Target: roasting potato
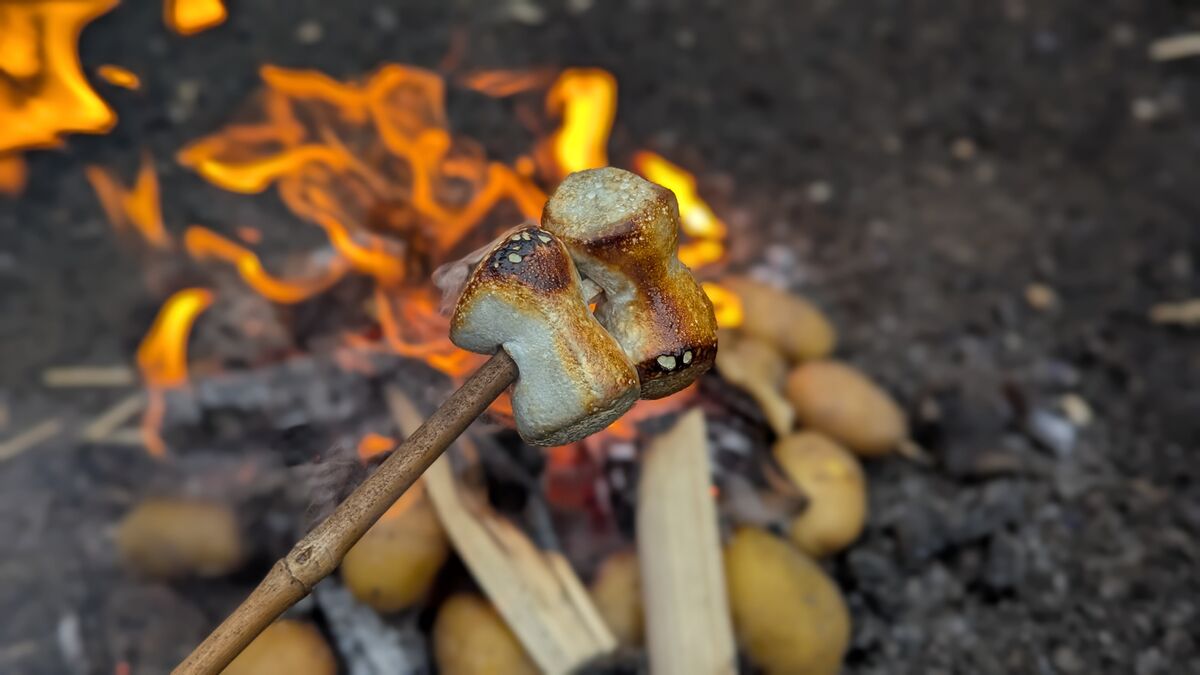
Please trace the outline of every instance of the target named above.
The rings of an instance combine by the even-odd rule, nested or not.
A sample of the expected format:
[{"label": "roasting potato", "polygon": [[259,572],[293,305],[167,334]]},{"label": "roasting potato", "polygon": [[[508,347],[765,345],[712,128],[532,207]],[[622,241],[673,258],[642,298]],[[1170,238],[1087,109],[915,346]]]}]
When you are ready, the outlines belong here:
[{"label": "roasting potato", "polygon": [[222,675],[266,675],[270,674],[303,675],[334,675],[337,671],[337,664],[334,654],[317,628],[308,622],[284,619],[270,625],[223,671]]},{"label": "roasting potato", "polygon": [[640,576],[636,554],[632,551],[621,551],[611,555],[602,563],[590,588],[590,594],[598,611],[617,639],[619,644],[624,647],[641,646],[644,636],[644,616],[640,585]]},{"label": "roasting potato", "polygon": [[539,672],[513,633],[491,604],[481,597],[470,594],[458,594],[447,599],[440,608],[433,630],[434,655],[441,675],[535,675]]},{"label": "roasting potato", "polygon": [[773,431],[779,436],[786,435],[793,427],[796,413],[782,392],[782,384],[787,372],[787,364],[783,356],[772,343],[753,336],[737,334],[723,329],[719,334],[719,349],[716,358],[716,367],[724,379],[749,393],[759,405]]},{"label": "roasting potato", "polygon": [[775,458],[786,474],[808,498],[807,508],[791,522],[790,538],[802,550],[816,558],[841,551],[858,537],[864,525],[867,509],[867,499],[864,475],[858,460],[838,444],[820,433],[805,430],[776,442],[773,450]]},{"label": "roasting potato", "polygon": [[887,453],[908,436],[907,422],[899,406],[885,391],[852,366],[833,360],[822,360],[802,364],[791,372],[786,382],[786,393],[803,425],[825,434],[861,456],[877,456]]},{"label": "roasting potato", "polygon": [[341,564],[341,574],[346,585],[357,598],[381,612],[393,612],[408,608],[424,597],[448,555],[449,548],[445,532],[419,482],[403,496],[347,553]]},{"label": "roasting potato", "polygon": [[219,503],[185,499],[147,498],[124,517],[117,530],[116,543],[120,556],[127,566],[140,573],[157,578],[172,578],[190,576],[218,576],[235,570],[243,561],[244,549],[236,518],[231,508]]},{"label": "roasting potato", "polygon": [[720,282],[737,295],[742,304],[743,322],[740,329],[746,333],[770,343],[791,360],[800,361],[826,357],[834,350],[837,338],[833,325],[817,307],[805,298],[746,278],[731,278]]},{"label": "roasting potato", "polygon": [[724,558],[731,611],[736,634],[740,644],[752,661],[770,675],[834,675],[838,672],[849,641],[850,620],[848,611],[839,589],[815,562],[783,540],[757,528],[742,528],[737,531],[726,547]]}]

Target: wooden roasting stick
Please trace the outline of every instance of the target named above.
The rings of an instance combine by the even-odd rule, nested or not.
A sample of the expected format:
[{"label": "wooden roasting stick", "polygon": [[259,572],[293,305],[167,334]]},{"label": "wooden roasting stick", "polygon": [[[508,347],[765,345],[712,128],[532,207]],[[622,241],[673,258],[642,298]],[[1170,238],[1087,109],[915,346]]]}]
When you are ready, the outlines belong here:
[{"label": "wooden roasting stick", "polygon": [[266,577],[244,602],[172,672],[176,675],[214,675],[221,672],[243,649],[283,612],[308,594],[317,583],[335,570],[346,553],[362,536],[472,422],[517,378],[517,367],[507,353],[501,349],[457,390],[413,433],[341,504],[271,568]]}]

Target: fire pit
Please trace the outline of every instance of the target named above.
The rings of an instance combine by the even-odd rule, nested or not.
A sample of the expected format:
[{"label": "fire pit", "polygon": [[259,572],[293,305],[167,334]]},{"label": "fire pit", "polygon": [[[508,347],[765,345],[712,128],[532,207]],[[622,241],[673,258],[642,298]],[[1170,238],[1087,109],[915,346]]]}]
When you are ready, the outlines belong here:
[{"label": "fire pit", "polygon": [[[1188,144],[1190,73],[1143,56],[1145,42],[1173,32],[1185,12],[1016,7],[986,11],[989,31],[968,40],[971,11],[838,6],[680,9],[509,1],[474,6],[297,3],[286,16],[240,2],[28,2],[0,6],[0,231],[4,353],[0,368],[0,533],[16,555],[0,556],[0,672],[154,673],[171,669],[249,592],[271,563],[350,491],[484,359],[450,344],[443,295],[475,251],[518,222],[539,219],[547,196],[569,172],[605,165],[627,168],[675,193],[683,236],[680,254],[715,305],[722,336],[716,371],[680,395],[641,403],[607,430],[580,443],[540,451],[519,441],[504,398],[358,544],[335,574],[258,641],[238,667],[261,673],[253,659],[325,672],[471,672],[485,650],[508,672],[694,672],[714,663],[751,672],[1095,672],[1183,672],[1200,665],[1195,638],[1196,472],[1182,452],[1196,435],[1188,299],[1200,293],[1192,260],[1199,244],[1179,144]],[[1010,54],[1011,44],[1027,45],[1032,63]],[[1087,15],[1088,35],[1064,26]]]}]

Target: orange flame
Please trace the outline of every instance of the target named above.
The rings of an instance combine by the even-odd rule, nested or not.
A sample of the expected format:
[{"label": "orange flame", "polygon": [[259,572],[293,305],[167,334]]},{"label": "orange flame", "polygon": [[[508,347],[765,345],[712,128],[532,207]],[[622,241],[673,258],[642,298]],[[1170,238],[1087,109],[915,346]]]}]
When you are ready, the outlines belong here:
[{"label": "orange flame", "polygon": [[222,0],[165,0],[164,9],[164,21],[172,30],[181,35],[191,35],[214,27],[223,23],[227,17],[227,11]]},{"label": "orange flame", "polygon": [[57,146],[65,133],[106,133],[116,122],[115,114],[90,86],[83,73],[77,52],[78,38],[84,26],[112,9],[120,0],[81,0],[76,2],[4,2],[0,7],[0,152]]},{"label": "orange flame", "polygon": [[701,286],[712,302],[714,306],[718,326],[722,328],[735,328],[741,325],[743,320],[743,309],[741,301],[736,294],[714,282],[703,282]]},{"label": "orange flame", "polygon": [[550,152],[559,177],[564,177],[571,172],[608,165],[607,146],[616,112],[617,83],[615,77],[604,69],[566,69],[548,92],[546,102],[547,113],[561,116],[561,126],[549,141]]},{"label": "orange flame", "polygon": [[727,227],[698,195],[695,177],[684,169],[649,151],[641,151],[635,154],[633,162],[636,171],[649,180],[670,189],[676,196],[679,206],[682,231],[693,239],[680,247],[679,256],[684,264],[694,269],[720,260],[724,255],[723,241],[727,235]]},{"label": "orange flame", "polygon": [[129,70],[120,66],[109,64],[98,66],[97,75],[112,85],[131,90],[138,90],[141,85],[140,79],[136,74]]},{"label": "orange flame", "polygon": [[16,154],[0,154],[0,193],[12,196],[18,195],[23,191],[27,181],[27,168],[24,158]]},{"label": "orange flame", "polygon": [[470,72],[458,78],[458,83],[465,87],[495,98],[502,98],[546,87],[552,82],[555,76],[554,71],[547,69],[534,69],[532,70],[482,70]]},{"label": "orange flame", "polygon": [[141,424],[142,439],[150,454],[156,457],[164,457],[167,449],[160,433],[165,407],[163,389],[183,385],[187,380],[187,341],[197,316],[210,306],[214,299],[211,292],[203,289],[190,288],[177,292],[167,300],[137,350],[136,359],[141,374],[150,391],[148,402]]},{"label": "orange flame", "polygon": [[[447,373],[462,374],[478,360],[454,348],[447,339],[447,324],[438,311],[439,299],[427,285],[428,276],[435,266],[452,259],[454,250],[502,201],[510,201],[524,217],[538,218],[546,195],[525,175],[502,163],[488,161],[476,143],[450,134],[444,107],[444,82],[433,72],[393,64],[384,66],[361,82],[339,82],[319,72],[264,67],[260,73],[267,87],[256,110],[262,121],[230,126],[183,149],[177,158],[215,185],[238,193],[257,193],[275,185],[283,201],[294,213],[321,228],[340,257],[355,271],[373,277],[379,286],[375,306],[387,345],[399,353],[423,359]],[[244,249],[225,241],[220,247],[226,260],[237,260],[244,277],[260,274],[248,266],[256,264]],[[215,250],[211,238],[204,240],[210,253]]]},{"label": "orange flame", "polygon": [[144,153],[135,183],[131,189],[125,189],[113,171],[94,165],[86,167],[87,178],[93,187],[110,222],[119,230],[129,227],[136,229],[146,241],[153,246],[163,248],[170,246],[170,239],[164,227],[161,212],[159,186],[152,157]]},{"label": "orange flame", "polygon": [[192,226],[185,232],[184,245],[189,254],[199,260],[211,257],[233,264],[244,281],[264,297],[281,304],[292,304],[300,302],[326,290],[339,281],[349,269],[345,260],[339,257],[332,259],[320,275],[312,279],[300,281],[286,281],[270,275],[264,268],[258,257],[250,250],[204,227]]}]

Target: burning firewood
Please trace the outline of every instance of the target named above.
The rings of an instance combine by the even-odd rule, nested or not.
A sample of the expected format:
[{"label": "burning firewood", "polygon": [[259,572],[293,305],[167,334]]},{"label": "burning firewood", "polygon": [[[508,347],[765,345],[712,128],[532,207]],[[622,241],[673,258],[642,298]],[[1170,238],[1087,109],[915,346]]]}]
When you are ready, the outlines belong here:
[{"label": "burning firewood", "polygon": [[638,493],[637,536],[646,626],[646,639],[652,673],[671,675],[736,673],[736,658],[722,566],[716,514],[711,486],[704,416],[699,410],[686,413],[671,430],[655,439],[646,451]]}]

